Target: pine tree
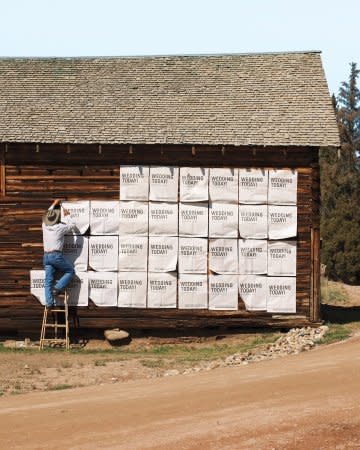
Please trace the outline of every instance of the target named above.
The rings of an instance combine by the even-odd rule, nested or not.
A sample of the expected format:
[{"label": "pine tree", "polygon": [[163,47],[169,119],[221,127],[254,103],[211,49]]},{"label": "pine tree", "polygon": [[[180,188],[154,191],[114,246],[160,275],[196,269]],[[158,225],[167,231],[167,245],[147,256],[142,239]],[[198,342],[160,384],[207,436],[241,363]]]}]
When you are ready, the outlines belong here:
[{"label": "pine tree", "polygon": [[360,143],[360,92],[357,86],[357,81],[360,72],[357,68],[355,63],[350,63],[351,68],[348,82],[343,82],[340,88],[338,97],[333,96],[332,100],[339,128],[341,147],[339,154],[329,150],[322,150],[320,157],[322,184],[322,197],[321,228],[323,241],[322,262],[327,266],[327,273],[330,278],[344,281],[351,284],[360,283],[360,165],[359,161]]},{"label": "pine tree", "polygon": [[337,102],[339,106],[336,110],[339,127],[341,143],[341,150],[350,171],[351,170],[358,166],[359,161],[360,141],[360,91],[357,85],[357,79],[360,73],[360,70],[356,68],[356,63],[350,63],[351,68],[348,82],[343,82],[340,88]]}]

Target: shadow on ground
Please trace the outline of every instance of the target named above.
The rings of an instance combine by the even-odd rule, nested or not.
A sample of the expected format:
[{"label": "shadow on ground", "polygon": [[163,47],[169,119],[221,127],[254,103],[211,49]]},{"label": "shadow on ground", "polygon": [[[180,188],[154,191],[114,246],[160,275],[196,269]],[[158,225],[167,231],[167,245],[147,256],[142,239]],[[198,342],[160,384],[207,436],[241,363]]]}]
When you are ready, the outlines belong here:
[{"label": "shadow on ground", "polygon": [[351,307],[330,305],[324,304],[321,307],[321,315],[322,319],[328,322],[340,324],[344,324],[352,322],[360,321],[360,306]]}]

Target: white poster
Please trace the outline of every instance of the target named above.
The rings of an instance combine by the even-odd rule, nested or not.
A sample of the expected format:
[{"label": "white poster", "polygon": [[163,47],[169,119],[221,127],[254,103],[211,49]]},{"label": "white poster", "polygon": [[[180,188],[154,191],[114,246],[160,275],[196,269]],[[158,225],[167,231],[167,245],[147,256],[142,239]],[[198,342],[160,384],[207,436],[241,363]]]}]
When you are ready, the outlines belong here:
[{"label": "white poster", "polygon": [[156,273],[148,272],[148,300],[147,304],[149,308],[176,308],[177,300],[177,277],[176,273]]},{"label": "white poster", "polygon": [[202,275],[186,274],[179,274],[178,291],[178,298],[179,300],[178,305],[179,309],[208,309],[208,281],[206,273]]},{"label": "white poster", "polygon": [[89,265],[93,270],[106,272],[109,271],[118,271],[118,236],[91,236],[89,239]]},{"label": "white poster", "polygon": [[179,203],[179,235],[184,237],[188,236],[201,237],[208,237],[208,203]]},{"label": "white poster", "polygon": [[238,275],[209,275],[209,310],[238,310]]},{"label": "white poster", "polygon": [[85,236],[79,235],[65,235],[64,238],[63,255],[69,262],[73,264],[76,271],[87,271],[88,267],[88,242],[89,238]]},{"label": "white poster", "polygon": [[209,239],[209,269],[213,272],[221,274],[234,274],[238,273],[238,239]]},{"label": "white poster", "polygon": [[297,206],[279,206],[269,205],[268,210],[268,231],[269,239],[284,239],[294,237],[296,237],[297,233]]},{"label": "white poster", "polygon": [[119,278],[118,303],[118,307],[133,308],[146,308],[147,288],[147,272],[122,272],[118,274]]},{"label": "white poster", "polygon": [[239,207],[239,231],[240,237],[244,238],[255,239],[264,239],[268,237],[268,205],[244,205],[242,203]]},{"label": "white poster", "polygon": [[88,230],[90,221],[90,201],[86,200],[87,201],[66,202],[62,202],[61,206],[61,220],[66,220],[64,214],[64,208],[70,212],[70,217],[72,221],[76,224],[76,228],[74,232],[76,234],[84,234]]},{"label": "white poster", "polygon": [[179,273],[207,274],[207,265],[208,247],[208,243],[207,239],[199,238],[179,238],[179,244],[178,269]]},{"label": "white poster", "polygon": [[125,201],[120,201],[119,208],[119,234],[122,235],[126,234],[135,235],[140,235],[144,236],[148,235],[148,203],[144,202],[140,202],[132,201],[129,202]]},{"label": "white poster", "polygon": [[152,236],[160,235],[165,236],[178,236],[178,203],[159,203],[149,202],[149,235]]},{"label": "white poster", "polygon": [[148,201],[149,197],[149,167],[143,166],[120,166],[120,199],[123,200]]},{"label": "white poster", "polygon": [[268,241],[268,275],[275,276],[296,276],[296,255],[297,245],[296,241]]},{"label": "white poster", "polygon": [[266,311],[267,305],[266,306],[267,290],[267,276],[247,275],[239,275],[239,294],[245,305],[247,311]]},{"label": "white poster", "polygon": [[119,271],[131,272],[135,271],[145,272],[147,271],[148,251],[148,238],[141,236],[132,236],[119,236]]},{"label": "white poster", "polygon": [[162,236],[160,237],[149,237],[149,251],[148,270],[151,272],[170,272],[175,271],[177,267],[178,255],[178,237],[168,237]]},{"label": "white poster", "polygon": [[269,204],[296,205],[297,201],[297,171],[288,169],[269,169]]},{"label": "white poster", "polygon": [[212,202],[233,203],[238,203],[238,169],[232,168],[211,168],[209,178],[209,197]]},{"label": "white poster", "polygon": [[256,204],[267,203],[268,197],[268,169],[251,168],[239,169],[239,202],[242,203]]},{"label": "white poster", "polygon": [[167,167],[161,166],[159,167],[150,167],[150,190],[149,199],[153,201],[170,202],[178,202],[178,191],[179,167]]},{"label": "white poster", "polygon": [[115,272],[88,272],[89,280],[89,298],[93,301],[96,306],[103,306],[108,307],[117,306],[117,294],[118,274]]},{"label": "white poster", "polygon": [[209,197],[208,196],[208,175],[209,169],[200,167],[181,167],[180,170],[180,202],[192,202],[207,201]]},{"label": "white poster", "polygon": [[31,270],[30,273],[30,291],[32,295],[36,297],[43,306],[45,306],[46,302],[45,301],[45,271],[43,270]]},{"label": "white poster", "polygon": [[251,240],[239,239],[239,274],[267,274],[267,246],[268,242],[265,240]]},{"label": "white poster", "polygon": [[268,284],[267,301],[267,312],[272,313],[296,313],[296,277],[268,277],[267,284]]},{"label": "white poster", "polygon": [[67,290],[69,297],[69,306],[88,306],[88,272],[76,272],[72,280],[68,286]]},{"label": "white poster", "polygon": [[209,237],[217,237],[238,238],[238,205],[229,203],[210,203],[209,208]]},{"label": "white poster", "polygon": [[119,201],[91,201],[90,206],[90,229],[92,235],[111,235],[118,234],[119,226]]}]

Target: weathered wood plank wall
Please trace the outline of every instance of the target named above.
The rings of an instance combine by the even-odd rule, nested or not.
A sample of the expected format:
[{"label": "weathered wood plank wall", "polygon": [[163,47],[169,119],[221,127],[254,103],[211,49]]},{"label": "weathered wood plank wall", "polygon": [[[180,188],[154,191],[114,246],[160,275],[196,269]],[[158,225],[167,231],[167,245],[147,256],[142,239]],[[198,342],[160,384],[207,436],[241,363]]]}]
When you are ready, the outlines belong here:
[{"label": "weathered wood plank wall", "polygon": [[87,328],[102,328],[112,326],[122,326],[130,328],[148,328],[227,326],[274,326],[285,327],[305,324],[319,319],[318,296],[318,282],[312,277],[317,276],[318,255],[319,249],[316,234],[319,222],[319,196],[318,153],[317,148],[283,148],[195,147],[195,153],[191,146],[131,146],[107,145],[97,146],[85,145],[7,144],[2,144],[0,153],[0,331],[4,332],[16,330],[22,334],[39,330],[42,307],[29,293],[29,270],[42,268],[42,250],[41,215],[55,197],[69,200],[88,199],[119,199],[119,165],[124,164],[165,165],[223,167],[289,167],[298,169],[298,251],[297,274],[297,314],[275,319],[271,314],[246,311],[243,302],[239,299],[239,311],[136,310],[119,308],[97,308],[91,303],[89,307],[78,309],[81,326]]}]

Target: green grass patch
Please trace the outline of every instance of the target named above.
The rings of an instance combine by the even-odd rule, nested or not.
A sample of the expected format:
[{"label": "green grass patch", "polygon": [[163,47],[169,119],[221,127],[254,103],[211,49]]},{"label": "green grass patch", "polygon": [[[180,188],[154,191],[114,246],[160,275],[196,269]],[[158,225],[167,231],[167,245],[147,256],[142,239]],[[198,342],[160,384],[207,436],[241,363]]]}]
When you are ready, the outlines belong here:
[{"label": "green grass patch", "polygon": [[95,360],[94,365],[97,367],[102,366],[106,366],[107,361],[106,361],[102,359],[103,360]]},{"label": "green grass patch", "polygon": [[[155,359],[145,359],[141,361],[144,366],[151,367],[163,367],[171,363],[173,365],[178,364],[187,366],[187,365],[199,363],[203,361],[210,361],[218,359],[223,359],[230,355],[237,353],[245,352],[261,345],[272,343],[280,336],[280,333],[264,333],[262,335],[243,343],[223,344],[215,343],[211,345],[204,346],[184,345],[166,345],[151,349],[146,350],[147,356],[159,354],[166,357],[167,361],[159,358]],[[163,361],[161,366],[159,362]]]},{"label": "green grass patch", "polygon": [[67,384],[58,384],[51,386],[47,389],[50,390],[56,390],[54,391],[69,389],[74,387],[73,385]]},{"label": "green grass patch", "polygon": [[143,366],[149,368],[164,368],[165,364],[165,361],[162,359],[141,359],[140,362],[142,365]]},{"label": "green grass patch", "polygon": [[321,278],[321,302],[325,304],[333,304],[346,303],[348,300],[348,295],[345,290],[341,285],[334,282],[330,281],[325,278]]},{"label": "green grass patch", "polygon": [[327,332],[323,338],[319,343],[320,344],[329,344],[349,338],[351,334],[351,329],[344,325],[338,325],[328,324],[329,328],[328,332]]}]

